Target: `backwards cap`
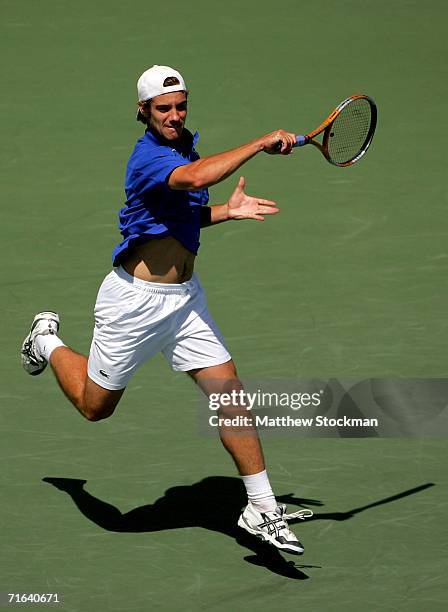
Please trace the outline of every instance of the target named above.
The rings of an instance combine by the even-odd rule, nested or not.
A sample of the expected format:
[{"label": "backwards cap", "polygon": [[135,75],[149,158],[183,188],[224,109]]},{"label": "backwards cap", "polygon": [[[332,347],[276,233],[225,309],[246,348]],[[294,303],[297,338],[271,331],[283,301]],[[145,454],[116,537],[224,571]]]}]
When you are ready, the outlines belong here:
[{"label": "backwards cap", "polygon": [[171,67],[165,66],[154,65],[143,73],[138,80],[137,84],[138,98],[140,102],[146,101],[162,94],[180,91],[187,91],[186,85],[184,80],[180,73]]}]

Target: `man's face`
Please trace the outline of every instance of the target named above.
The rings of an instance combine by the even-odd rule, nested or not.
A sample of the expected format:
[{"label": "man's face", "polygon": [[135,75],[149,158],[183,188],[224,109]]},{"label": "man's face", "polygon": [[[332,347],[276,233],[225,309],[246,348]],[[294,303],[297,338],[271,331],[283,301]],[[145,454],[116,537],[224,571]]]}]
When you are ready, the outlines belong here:
[{"label": "man's face", "polygon": [[187,113],[187,96],[185,92],[176,92],[159,95],[153,98],[150,107],[147,111],[150,113],[149,122],[149,126],[152,131],[166,140],[172,142],[177,141],[181,137],[185,122]]}]

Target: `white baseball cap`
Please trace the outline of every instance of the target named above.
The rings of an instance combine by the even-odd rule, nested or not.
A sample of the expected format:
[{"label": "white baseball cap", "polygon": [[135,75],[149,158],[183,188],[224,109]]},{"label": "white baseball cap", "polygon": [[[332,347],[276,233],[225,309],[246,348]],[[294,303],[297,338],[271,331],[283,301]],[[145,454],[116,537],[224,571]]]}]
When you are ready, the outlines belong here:
[{"label": "white baseball cap", "polygon": [[165,66],[154,65],[143,73],[138,80],[137,85],[138,99],[141,103],[162,94],[180,91],[188,91],[184,80],[180,73],[171,67]]}]

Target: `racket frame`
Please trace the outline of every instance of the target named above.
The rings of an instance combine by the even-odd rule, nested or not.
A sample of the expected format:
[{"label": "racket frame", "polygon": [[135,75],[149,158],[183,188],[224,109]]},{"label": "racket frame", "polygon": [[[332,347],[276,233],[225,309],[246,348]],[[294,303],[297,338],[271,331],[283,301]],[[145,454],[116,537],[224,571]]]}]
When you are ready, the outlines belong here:
[{"label": "racket frame", "polygon": [[[377,121],[377,108],[373,99],[366,95],[362,94],[354,94],[341,102],[333,111],[316,129],[305,135],[298,135],[296,138],[296,147],[303,146],[307,144],[311,144],[317,147],[331,164],[341,167],[345,167],[355,164],[365,154],[372,141],[375,132]],[[331,134],[331,129],[333,124],[344,108],[356,99],[364,99],[369,102],[371,110],[371,120],[369,130],[365,140],[359,152],[354,157],[347,161],[342,163],[333,161],[329,155],[328,144]],[[324,132],[321,144],[313,139],[322,133]]]}]

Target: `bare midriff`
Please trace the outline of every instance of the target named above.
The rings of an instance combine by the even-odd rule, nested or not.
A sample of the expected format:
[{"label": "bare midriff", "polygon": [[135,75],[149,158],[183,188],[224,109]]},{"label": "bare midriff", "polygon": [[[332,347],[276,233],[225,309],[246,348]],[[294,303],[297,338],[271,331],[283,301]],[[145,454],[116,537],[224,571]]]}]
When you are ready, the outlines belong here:
[{"label": "bare midriff", "polygon": [[162,283],[175,284],[182,283],[191,279],[194,268],[195,255],[186,249],[179,241],[172,237],[158,239],[152,239],[145,243],[134,248],[122,263],[123,268],[130,274],[144,281]]}]

